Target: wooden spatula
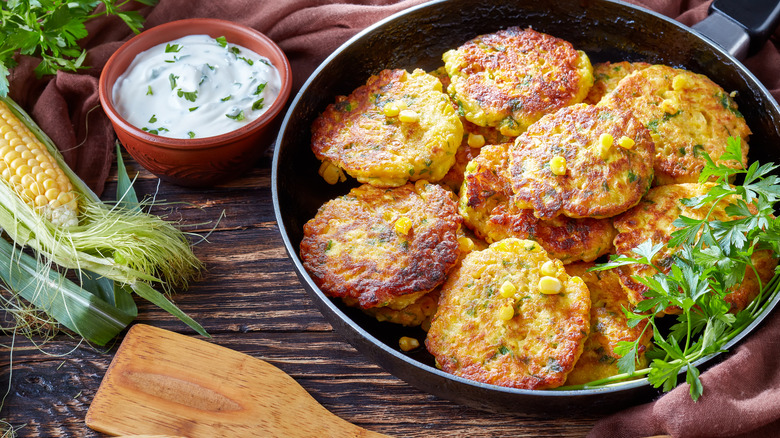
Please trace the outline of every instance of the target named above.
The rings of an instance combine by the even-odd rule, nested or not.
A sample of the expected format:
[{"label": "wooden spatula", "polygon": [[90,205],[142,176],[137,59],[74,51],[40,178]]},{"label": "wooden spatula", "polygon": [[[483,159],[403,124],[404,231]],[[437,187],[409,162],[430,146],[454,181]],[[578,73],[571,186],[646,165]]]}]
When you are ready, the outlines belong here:
[{"label": "wooden spatula", "polygon": [[332,414],[307,393],[292,377],[265,361],[208,342],[147,325],[137,324],[130,329],[112,362],[87,412],[86,423],[90,428],[112,435],[169,435],[187,437],[317,437],[386,437],[354,425]]}]

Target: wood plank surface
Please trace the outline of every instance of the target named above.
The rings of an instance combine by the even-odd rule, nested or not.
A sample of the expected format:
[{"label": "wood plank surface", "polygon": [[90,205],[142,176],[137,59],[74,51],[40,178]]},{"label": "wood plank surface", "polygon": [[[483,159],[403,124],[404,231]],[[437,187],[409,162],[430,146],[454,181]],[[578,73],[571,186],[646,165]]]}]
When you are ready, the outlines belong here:
[{"label": "wood plank surface", "polygon": [[[176,304],[203,325],[216,343],[267,361],[290,375],[320,403],[333,413],[354,424],[376,432],[401,437],[583,437],[597,418],[573,418],[565,412],[552,412],[548,415],[496,414],[465,407],[420,391],[391,375],[359,353],[336,333],[316,308],[297,279],[286,253],[274,217],[270,185],[271,153],[261,159],[249,174],[233,182],[209,189],[187,189],[162,182],[136,165],[129,157],[125,157],[130,173],[141,172],[136,185],[139,195],[156,193],[157,202],[167,201],[169,205],[155,207],[155,212],[180,221],[187,230],[209,235],[208,240],[197,245],[194,250],[207,267],[202,280],[174,297]],[[85,415],[121,339],[111,346],[100,348],[81,343],[61,332],[50,342],[40,345],[42,339],[28,340],[22,337],[0,336],[0,398],[7,390],[0,417],[14,427],[18,437],[102,437],[84,424]],[[139,315],[136,321],[193,336],[194,332],[169,314],[138,298]],[[117,186],[111,180],[103,197],[110,200]],[[13,358],[9,347],[14,342]]]}]

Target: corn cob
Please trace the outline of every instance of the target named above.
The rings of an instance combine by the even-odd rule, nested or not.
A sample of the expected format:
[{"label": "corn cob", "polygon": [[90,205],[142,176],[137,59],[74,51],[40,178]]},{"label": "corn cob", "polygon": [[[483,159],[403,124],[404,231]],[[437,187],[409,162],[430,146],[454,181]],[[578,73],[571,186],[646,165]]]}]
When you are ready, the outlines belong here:
[{"label": "corn cob", "polygon": [[71,182],[40,140],[16,116],[4,102],[0,101],[0,175],[28,205],[55,225],[68,227],[78,225],[78,197]]},{"label": "corn cob", "polygon": [[42,258],[66,269],[85,270],[129,286],[142,282],[158,283],[168,292],[174,287],[186,287],[188,282],[199,275],[202,264],[194,255],[184,234],[162,218],[141,211],[103,203],[65,163],[55,145],[16,103],[8,98],[0,98],[0,131],[3,137],[0,146],[0,227],[20,247],[30,246]]}]

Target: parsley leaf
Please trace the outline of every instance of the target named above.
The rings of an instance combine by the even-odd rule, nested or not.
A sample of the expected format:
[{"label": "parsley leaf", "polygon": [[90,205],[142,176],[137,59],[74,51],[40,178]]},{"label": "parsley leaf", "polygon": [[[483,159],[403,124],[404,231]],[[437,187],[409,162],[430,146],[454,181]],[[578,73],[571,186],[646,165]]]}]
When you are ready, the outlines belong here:
[{"label": "parsley leaf", "polygon": [[183,47],[179,44],[171,44],[167,43],[164,52],[167,53],[175,53],[179,52],[182,48]]},{"label": "parsley leaf", "polygon": [[[35,69],[36,75],[40,76],[53,74],[60,70],[73,71],[85,68],[83,64],[87,52],[78,45],[78,41],[87,36],[86,22],[93,18],[110,15],[117,16],[136,33],[140,32],[144,19],[137,11],[129,11],[123,10],[130,0],[76,0],[65,2],[54,0],[39,0],[35,1],[5,1],[0,11],[0,39],[3,43],[0,49],[0,96],[6,96],[9,90],[9,70],[18,64],[13,57],[17,54],[28,55],[38,57],[41,61]],[[141,0],[140,3],[150,6],[156,4],[158,0]],[[105,8],[96,10],[97,4],[102,4]]]},{"label": "parsley leaf", "polygon": [[229,114],[226,114],[226,117],[237,121],[241,121],[245,120],[245,116],[243,111],[239,111],[238,113],[233,115]]},{"label": "parsley leaf", "polygon": [[[652,275],[633,278],[646,287],[645,298],[633,309],[624,309],[630,328],[645,322],[652,327],[654,347],[648,351],[647,358],[653,358],[648,369],[635,370],[638,342],[621,342],[614,351],[622,357],[617,361],[620,371],[632,376],[645,375],[651,384],[668,392],[677,385],[679,375],[684,371],[692,399],[696,400],[705,392],[695,363],[706,356],[723,351],[725,345],[760,315],[769,299],[780,292],[780,268],[776,268],[774,278],[766,284],[760,284],[761,291],[755,300],[743,310],[735,314],[725,297],[743,282],[747,272],[754,272],[753,257],[755,252],[770,249],[776,258],[780,252],[780,220],[774,217],[775,205],[780,198],[780,179],[774,173],[780,165],[752,163],[748,168],[732,168],[722,164],[716,164],[706,152],[701,152],[706,164],[701,174],[700,183],[707,183],[708,190],[702,195],[680,201],[683,205],[702,212],[701,218],[681,216],[674,221],[670,240],[664,244],[647,241],[640,244],[629,254],[612,255],[607,263],[597,265],[593,270],[601,270],[634,264],[652,267]],[[729,138],[722,159],[742,162],[742,150],[739,138]],[[677,314],[675,324],[660,330],[655,317],[668,309],[674,309]],[[741,178],[740,186],[730,183]]]},{"label": "parsley leaf", "polygon": [[198,93],[197,91],[187,92],[183,91],[180,87],[177,91],[177,96],[181,98],[183,97],[185,99],[191,102],[195,102],[197,98]]}]

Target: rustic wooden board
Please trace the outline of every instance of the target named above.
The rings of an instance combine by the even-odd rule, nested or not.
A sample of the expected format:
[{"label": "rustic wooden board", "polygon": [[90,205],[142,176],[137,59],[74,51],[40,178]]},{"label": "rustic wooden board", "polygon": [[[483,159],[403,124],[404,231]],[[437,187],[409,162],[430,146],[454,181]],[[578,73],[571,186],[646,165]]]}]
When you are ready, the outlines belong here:
[{"label": "rustic wooden board", "polygon": [[[564,412],[552,412],[547,416],[493,414],[458,405],[423,392],[390,375],[356,351],[335,332],[314,306],[298,281],[282,245],[273,213],[270,185],[270,158],[265,156],[248,175],[232,183],[206,190],[187,189],[161,182],[142,170],[136,186],[139,194],[157,192],[157,198],[175,202],[169,214],[184,225],[203,224],[192,227],[199,233],[207,232],[224,209],[225,215],[207,241],[195,247],[196,254],[208,265],[203,279],[173,297],[179,307],[200,322],[213,337],[214,342],[266,361],[290,375],[331,412],[352,423],[373,431],[393,436],[416,437],[583,437],[597,418],[571,418]],[[44,354],[29,340],[17,337],[11,374],[7,347],[12,342],[11,336],[0,336],[0,394],[4,394],[11,378],[10,390],[0,411],[0,418],[17,428],[17,437],[104,437],[84,424],[86,413],[122,337],[112,347],[94,348],[61,334],[42,347]],[[136,300],[140,311],[137,321],[192,336],[194,332],[173,317],[142,300]],[[115,184],[109,182],[104,195],[106,199],[115,189]],[[127,159],[132,174],[139,167]]]}]

